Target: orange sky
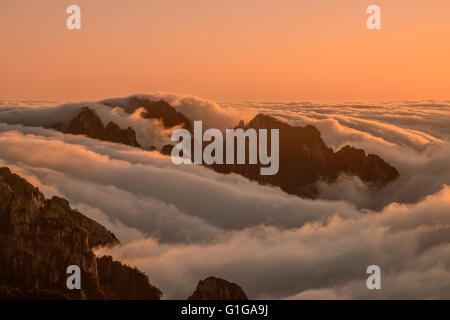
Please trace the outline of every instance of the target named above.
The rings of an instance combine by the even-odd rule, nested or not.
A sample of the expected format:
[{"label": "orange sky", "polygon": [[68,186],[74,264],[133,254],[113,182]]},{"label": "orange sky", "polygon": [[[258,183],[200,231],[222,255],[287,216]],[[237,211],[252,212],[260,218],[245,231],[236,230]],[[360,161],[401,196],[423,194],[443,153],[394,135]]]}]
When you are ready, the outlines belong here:
[{"label": "orange sky", "polygon": [[[285,0],[281,1],[251,0],[230,1],[220,0],[69,0],[0,0],[0,99],[45,99],[68,100],[94,99],[158,91],[192,94],[216,100],[312,100],[316,101],[349,100],[450,99],[450,0]],[[382,31],[368,31],[365,24],[366,8],[371,4],[378,4],[382,10]],[[66,29],[66,7],[71,4],[80,5],[82,12],[82,31],[70,31]]]}]

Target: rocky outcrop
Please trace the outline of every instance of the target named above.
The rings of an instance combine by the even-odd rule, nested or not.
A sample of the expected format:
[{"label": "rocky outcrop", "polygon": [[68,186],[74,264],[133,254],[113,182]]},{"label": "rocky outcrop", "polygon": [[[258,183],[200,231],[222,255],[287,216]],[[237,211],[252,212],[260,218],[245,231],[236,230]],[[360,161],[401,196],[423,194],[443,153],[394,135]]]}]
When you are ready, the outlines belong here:
[{"label": "rocky outcrop", "polygon": [[68,133],[78,135],[85,135],[89,137],[101,140],[119,143],[135,147],[140,147],[136,139],[136,133],[132,128],[122,129],[115,122],[110,122],[104,127],[100,118],[96,113],[96,112],[88,107],[83,107],[80,111],[70,122],[65,132]]},{"label": "rocky outcrop", "polygon": [[97,265],[100,282],[104,291],[108,294],[108,298],[114,299],[129,300],[143,299],[152,300],[159,300],[162,294],[160,290],[150,284],[147,276],[135,268],[124,265],[117,261],[113,261],[112,257],[108,256],[105,256],[97,259]]},{"label": "rocky outcrop", "polygon": [[316,183],[321,180],[332,182],[341,174],[345,174],[358,177],[369,186],[374,188],[381,187],[394,180],[399,176],[398,171],[378,156],[371,154],[367,155],[363,150],[347,146],[336,152],[326,146],[318,129],[311,125],[303,126],[293,126],[266,115],[259,114],[246,125],[242,121],[238,127],[246,130],[250,128],[257,129],[279,129],[279,157],[280,161],[278,173],[272,176],[260,176],[260,164],[251,165],[212,165],[215,170],[225,173],[237,173],[262,184],[269,184],[277,186],[289,193],[309,197],[317,197]]},{"label": "rocky outcrop", "polygon": [[383,186],[398,177],[399,175],[398,171],[378,156],[373,154],[365,154],[364,150],[355,148],[347,145],[334,154],[331,161],[332,166],[331,169],[335,172],[344,172],[351,175],[355,175],[361,178],[362,181],[377,185]]},{"label": "rocky outcrop", "polygon": [[[154,119],[158,119],[162,122],[165,127],[170,127],[179,126],[188,130],[192,132],[192,126],[191,122],[185,115],[178,111],[173,107],[165,101],[161,100],[157,101],[154,101],[144,98],[135,97],[129,97],[126,104],[123,108],[126,112],[131,113],[135,112],[139,108],[144,108],[145,110],[142,114],[142,118]],[[113,107],[117,107],[115,106],[104,102]]]},{"label": "rocky outcrop", "polygon": [[[119,243],[118,239],[104,227],[75,210],[71,209],[67,200],[56,197],[47,200],[39,190],[18,175],[12,174],[8,168],[0,168],[0,298],[30,299],[39,298],[78,299],[82,298],[93,299],[115,298],[152,299],[159,298],[159,291],[155,288],[151,295],[149,290],[153,288],[148,282],[147,277],[138,271],[114,262],[110,258],[98,260],[93,251],[94,247],[115,245]],[[68,290],[66,286],[67,268],[70,264],[80,266],[82,278],[82,290]],[[132,280],[126,289],[110,280],[111,271],[106,265],[113,265],[113,275],[120,273],[121,277]],[[99,260],[102,267],[98,268]]]},{"label": "rocky outcrop", "polygon": [[236,284],[223,279],[213,277],[209,277],[200,281],[198,284],[196,289],[190,297],[188,297],[188,300],[248,300],[247,296],[240,286]]},{"label": "rocky outcrop", "polygon": [[[221,173],[235,173],[262,184],[267,184],[280,187],[285,192],[305,197],[315,198],[319,196],[317,189],[317,181],[334,182],[340,174],[344,174],[358,177],[371,188],[380,188],[399,177],[399,172],[393,167],[377,155],[370,154],[366,155],[364,150],[346,146],[336,152],[326,146],[318,129],[311,125],[303,126],[292,126],[267,115],[259,114],[247,124],[241,121],[237,128],[248,129],[278,129],[280,134],[279,153],[280,164],[278,173],[272,176],[268,175],[264,176],[260,174],[261,164],[228,164],[207,166]],[[77,134],[84,134],[93,138],[122,143],[138,147],[135,136],[135,132],[130,128],[123,130],[113,123],[109,123],[105,130],[99,117],[90,108],[85,108],[70,122],[67,132]],[[129,113],[133,112],[138,108],[144,108],[143,117],[160,119],[166,127],[180,126],[192,131],[191,121],[166,102],[162,101],[151,101],[146,98],[130,97],[125,104],[119,107]],[[167,144],[160,150],[162,154],[170,155],[174,145]]]}]

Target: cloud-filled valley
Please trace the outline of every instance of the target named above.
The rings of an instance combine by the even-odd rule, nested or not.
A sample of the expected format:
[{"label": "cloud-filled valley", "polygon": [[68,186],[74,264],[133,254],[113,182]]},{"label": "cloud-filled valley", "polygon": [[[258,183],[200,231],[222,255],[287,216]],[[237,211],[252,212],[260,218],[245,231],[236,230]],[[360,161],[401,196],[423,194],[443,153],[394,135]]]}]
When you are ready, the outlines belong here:
[{"label": "cloud-filled valley", "polygon": [[[260,185],[236,174],[225,175],[201,166],[175,166],[169,158],[156,151],[148,151],[119,144],[59,132],[51,128],[66,123],[83,105],[93,108],[105,124],[110,121],[135,130],[138,142],[146,149],[151,146],[161,147],[170,141],[170,130],[156,120],[141,118],[139,109],[131,114],[105,104],[122,105],[125,99],[108,99],[103,101],[67,104],[39,102],[0,102],[0,165],[9,167],[38,187],[46,196],[59,195],[69,200],[71,205],[114,232],[123,244],[117,247],[97,249],[100,254],[109,254],[146,272],[153,283],[163,290],[165,298],[186,298],[198,280],[213,275],[239,283],[251,298],[297,299],[304,298],[448,298],[450,291],[450,112],[450,104],[441,102],[405,102],[376,104],[317,105],[308,103],[217,103],[195,97],[159,93],[147,96],[150,100],[163,99],[192,120],[203,120],[207,127],[228,128],[261,112],[296,125],[312,124],[318,128],[325,142],[335,150],[347,144],[378,154],[400,171],[400,178],[379,190],[368,189],[358,178],[343,175],[334,183],[319,182],[320,197],[313,200],[287,194],[277,187]],[[379,264],[383,272],[383,289],[377,293],[366,289],[366,266]]]}]

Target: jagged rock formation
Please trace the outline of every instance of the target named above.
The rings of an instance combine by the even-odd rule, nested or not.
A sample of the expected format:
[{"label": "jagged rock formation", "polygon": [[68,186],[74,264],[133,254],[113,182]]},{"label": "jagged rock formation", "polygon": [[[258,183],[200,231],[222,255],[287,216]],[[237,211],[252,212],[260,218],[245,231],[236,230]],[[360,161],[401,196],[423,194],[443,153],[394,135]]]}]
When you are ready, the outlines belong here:
[{"label": "jagged rock formation", "polygon": [[[382,187],[399,176],[398,171],[378,156],[370,154],[366,155],[363,150],[347,146],[336,152],[326,146],[318,129],[311,125],[303,126],[293,126],[266,115],[259,114],[246,125],[242,121],[238,127],[244,130],[251,128],[256,129],[279,129],[279,157],[280,161],[278,173],[269,177],[260,175],[260,164],[251,165],[213,165],[212,167],[219,172],[228,173],[234,172],[260,183],[278,186],[286,192],[302,196],[317,197],[316,183],[321,179],[332,183],[341,173],[359,177],[364,182],[372,187]],[[270,151],[270,138],[269,140],[269,153]]]},{"label": "jagged rock formation", "polygon": [[[8,168],[0,168],[0,298],[27,299],[77,299],[82,298],[95,299],[114,298],[159,299],[161,292],[149,284],[147,277],[138,271],[106,258],[97,259],[92,249],[98,246],[118,245],[118,239],[101,225],[75,210],[71,209],[67,200],[56,197],[47,200],[40,191],[18,175],[12,174]],[[82,290],[68,290],[66,286],[67,270],[68,265],[78,265],[82,273]],[[109,278],[117,274],[126,279],[132,279],[126,289]]]},{"label": "jagged rock formation", "polygon": [[[212,165],[208,167],[222,173],[237,173],[249,179],[260,183],[278,186],[287,193],[313,198],[318,197],[317,182],[321,180],[332,183],[341,174],[356,176],[372,188],[380,188],[399,177],[398,171],[378,156],[371,154],[367,155],[363,150],[347,146],[336,152],[326,146],[318,129],[311,125],[303,126],[293,126],[266,115],[259,114],[247,124],[241,121],[237,128],[248,129],[279,129],[280,134],[279,155],[280,162],[278,174],[262,176],[260,172],[261,165],[257,164]],[[71,122],[67,131],[76,134],[84,134],[90,137],[104,140],[117,142],[139,147],[136,141],[135,132],[130,128],[123,130],[111,122],[104,130],[100,118],[90,108],[84,108]],[[160,119],[167,127],[178,125],[192,131],[191,121],[164,101],[151,101],[145,98],[131,97],[127,101],[125,106],[119,106],[129,113],[133,112],[138,108],[145,108],[144,117]],[[159,151],[166,155],[170,155],[174,145],[167,144]]]},{"label": "jagged rock formation", "polygon": [[373,154],[365,154],[364,150],[355,148],[347,145],[340,149],[340,150],[333,154],[331,167],[334,171],[331,177],[335,178],[337,172],[342,172],[360,177],[362,181],[377,185],[383,186],[395,179],[399,176],[398,171],[378,156]]},{"label": "jagged rock formation", "polygon": [[149,283],[148,277],[137,269],[122,265],[119,261],[113,261],[112,257],[108,256],[104,256],[97,259],[97,264],[99,276],[99,280],[102,285],[103,289],[109,293],[109,297],[124,300],[132,300],[139,299],[139,297],[146,297],[147,299],[158,300],[162,294],[160,290]]},{"label": "jagged rock formation", "polygon": [[236,284],[223,279],[213,277],[209,277],[199,282],[196,289],[190,297],[188,297],[188,300],[248,300],[247,296],[240,286]]},{"label": "jagged rock formation", "polygon": [[[188,118],[165,101],[161,100],[157,101],[152,101],[148,99],[136,97],[130,97],[127,101],[126,105],[123,109],[128,113],[132,113],[139,108],[143,108],[146,110],[142,115],[143,118],[154,119],[158,119],[162,122],[165,127],[170,127],[179,126],[188,130],[192,132],[192,126],[191,122]],[[109,106],[115,107],[113,104]],[[104,103],[108,105],[110,104]]]},{"label": "jagged rock formation", "polygon": [[83,107],[79,113],[71,120],[65,132],[77,135],[85,135],[92,138],[113,142],[120,143],[135,147],[140,147],[136,139],[136,133],[132,128],[122,129],[115,122],[110,122],[104,127],[100,118],[96,113],[96,112],[88,107]]}]

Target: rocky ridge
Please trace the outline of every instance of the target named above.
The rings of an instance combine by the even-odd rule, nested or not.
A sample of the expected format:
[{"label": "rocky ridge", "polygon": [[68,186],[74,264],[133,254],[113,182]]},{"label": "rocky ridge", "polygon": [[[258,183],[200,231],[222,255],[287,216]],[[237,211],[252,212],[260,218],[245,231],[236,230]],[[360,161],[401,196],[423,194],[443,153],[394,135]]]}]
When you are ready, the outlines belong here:
[{"label": "rocky ridge", "polygon": [[248,300],[247,296],[240,286],[238,284],[230,282],[226,280],[214,277],[209,277],[199,282],[193,294],[187,300]]},{"label": "rocky ridge", "polygon": [[[365,151],[347,145],[335,152],[325,144],[318,129],[310,124],[304,127],[290,125],[270,116],[258,114],[247,124],[242,123],[237,127],[246,130],[251,128],[256,130],[263,129],[279,129],[279,170],[277,174],[264,176],[260,175],[261,165],[212,165],[215,170],[225,173],[236,173],[262,184],[267,184],[278,186],[287,193],[314,198],[318,196],[317,185],[318,181],[334,182],[342,174],[358,177],[370,187],[375,188],[380,188],[399,177],[399,172],[380,157],[373,154],[366,155]],[[270,138],[268,144],[270,153]]]},{"label": "rocky ridge", "polygon": [[[7,168],[0,168],[0,299],[102,299],[160,299],[161,291],[150,284],[147,277],[139,271],[112,260],[110,257],[97,258],[92,249],[99,246],[113,246],[120,242],[109,230],[70,207],[67,200],[56,197],[47,200],[40,191],[24,179],[13,173]],[[80,266],[82,278],[82,290],[68,290],[66,286],[67,268],[70,264]],[[126,288],[119,282],[128,279]]]},{"label": "rocky ridge", "polygon": [[[109,256],[96,257],[93,251],[94,247],[119,245],[119,241],[114,234],[93,220],[72,209],[67,200],[57,197],[46,199],[40,191],[24,179],[4,167],[0,171],[0,299],[33,299],[86,299],[159,300],[162,295],[161,290],[151,284],[147,275],[135,268],[125,265]],[[247,297],[239,285],[218,278],[211,277],[200,282],[190,299],[200,300],[219,299],[247,300]],[[70,264],[80,266],[82,290],[70,290],[66,288],[67,268]]]},{"label": "rocky ridge", "polygon": [[91,138],[118,143],[140,148],[140,146],[137,141],[135,131],[130,127],[123,129],[113,122],[108,122],[105,128],[97,113],[88,107],[83,107],[80,111],[70,122],[68,126],[64,131],[64,132],[76,135],[85,135]]},{"label": "rocky ridge", "polygon": [[[278,129],[280,133],[279,154],[280,161],[278,174],[262,176],[260,172],[261,164],[223,164],[205,165],[223,174],[235,173],[262,184],[267,184],[280,187],[283,191],[303,197],[316,198],[320,196],[317,189],[317,184],[320,180],[331,184],[341,175],[355,176],[359,178],[371,188],[381,188],[399,177],[399,171],[377,155],[371,154],[366,154],[364,150],[346,146],[335,152],[325,144],[318,129],[310,124],[304,127],[298,126],[292,126],[273,117],[259,114],[248,123],[241,122],[236,128],[246,129]],[[93,138],[121,143],[137,147],[136,134],[132,128],[120,129],[117,125],[109,123],[105,130],[100,119],[93,110],[84,107],[80,112],[70,123],[67,132],[74,134],[83,134]],[[141,107],[146,110],[142,117],[159,119],[167,126],[180,126],[192,131],[191,121],[164,101],[150,101],[146,99],[131,96],[122,108],[130,113]],[[166,145],[159,151],[164,154],[170,155],[173,145]],[[108,127],[115,127],[108,131]]]}]

